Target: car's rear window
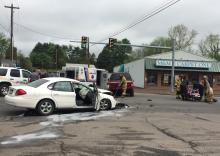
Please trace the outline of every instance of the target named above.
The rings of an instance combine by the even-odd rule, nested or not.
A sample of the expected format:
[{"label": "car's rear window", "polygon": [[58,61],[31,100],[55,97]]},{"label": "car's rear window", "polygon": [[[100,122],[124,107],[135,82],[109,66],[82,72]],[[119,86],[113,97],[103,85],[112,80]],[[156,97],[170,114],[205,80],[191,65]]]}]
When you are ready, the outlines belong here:
[{"label": "car's rear window", "polygon": [[7,69],[4,69],[0,68],[0,76],[6,76],[7,72]]},{"label": "car's rear window", "polygon": [[36,88],[49,81],[45,79],[40,79],[35,81],[34,81],[30,83],[28,83],[28,87],[29,86]]},{"label": "car's rear window", "polygon": [[126,80],[128,80],[132,81],[132,79],[129,73],[116,73],[117,74],[113,74],[110,76],[110,80],[120,80],[120,75],[123,74],[125,76]]}]

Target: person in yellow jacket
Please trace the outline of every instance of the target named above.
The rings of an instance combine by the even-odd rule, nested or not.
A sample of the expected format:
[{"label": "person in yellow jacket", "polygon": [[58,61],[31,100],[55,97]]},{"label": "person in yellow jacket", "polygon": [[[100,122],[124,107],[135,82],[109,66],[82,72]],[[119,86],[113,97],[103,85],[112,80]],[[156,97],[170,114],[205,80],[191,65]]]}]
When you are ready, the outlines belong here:
[{"label": "person in yellow jacket", "polygon": [[181,99],[181,97],[180,94],[181,96],[180,86],[182,82],[182,76],[178,76],[175,81],[176,93],[176,99]]},{"label": "person in yellow jacket", "polygon": [[124,75],[121,74],[120,77],[120,84],[119,85],[122,91],[121,97],[122,96],[123,98],[126,94],[127,86],[127,81]]},{"label": "person in yellow jacket", "polygon": [[213,101],[213,90],[211,86],[210,85],[209,80],[208,82],[208,77],[205,75],[204,74],[203,79],[201,83],[203,85],[204,89],[205,101],[209,103],[210,105]]}]

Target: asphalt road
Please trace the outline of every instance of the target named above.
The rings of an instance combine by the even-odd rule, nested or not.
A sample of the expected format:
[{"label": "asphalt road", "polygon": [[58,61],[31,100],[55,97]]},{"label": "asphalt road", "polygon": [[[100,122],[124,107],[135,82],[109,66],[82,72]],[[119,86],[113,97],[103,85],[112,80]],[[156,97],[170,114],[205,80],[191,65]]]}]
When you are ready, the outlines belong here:
[{"label": "asphalt road", "polygon": [[202,155],[220,155],[220,102],[209,104],[202,102],[197,102],[176,100],[174,96],[169,95],[141,94],[136,93],[135,97],[117,98],[122,103],[129,104],[128,108],[115,109],[110,111],[96,112],[89,110],[80,111],[72,110],[62,110],[57,112],[53,115],[46,117],[38,116],[36,113],[6,105],[4,103],[4,99],[0,97],[0,156],[41,156],[39,155],[55,156],[62,155],[67,156],[78,155],[83,156],[104,155],[143,156],[147,155],[154,156],[161,156]]}]

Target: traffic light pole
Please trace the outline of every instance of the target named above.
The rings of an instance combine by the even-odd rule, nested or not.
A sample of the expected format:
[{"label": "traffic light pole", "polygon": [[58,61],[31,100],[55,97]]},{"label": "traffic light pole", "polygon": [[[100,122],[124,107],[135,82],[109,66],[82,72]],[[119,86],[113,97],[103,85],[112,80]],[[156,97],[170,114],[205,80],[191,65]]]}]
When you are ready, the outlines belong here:
[{"label": "traffic light pole", "polygon": [[171,78],[171,90],[172,94],[174,91],[174,87],[175,75],[174,70],[175,72],[175,39],[172,39],[172,63]]},{"label": "traffic light pole", "polygon": [[87,51],[87,58],[89,62],[89,47],[90,41],[89,43],[89,38],[86,40],[88,41],[87,44],[87,49],[86,47]]}]

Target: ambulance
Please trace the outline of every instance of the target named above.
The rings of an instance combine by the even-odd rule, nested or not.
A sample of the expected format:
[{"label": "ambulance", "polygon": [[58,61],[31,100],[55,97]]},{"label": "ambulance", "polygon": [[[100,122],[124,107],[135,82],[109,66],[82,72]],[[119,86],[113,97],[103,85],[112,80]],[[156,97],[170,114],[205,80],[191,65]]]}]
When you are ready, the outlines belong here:
[{"label": "ambulance", "polygon": [[60,77],[64,77],[74,79],[83,82],[88,85],[92,85],[95,82],[97,86],[98,87],[104,89],[108,88],[107,87],[108,73],[109,72],[104,69],[97,69],[94,65],[84,64],[76,64],[66,63],[66,65],[62,67],[62,69],[60,72]]}]

